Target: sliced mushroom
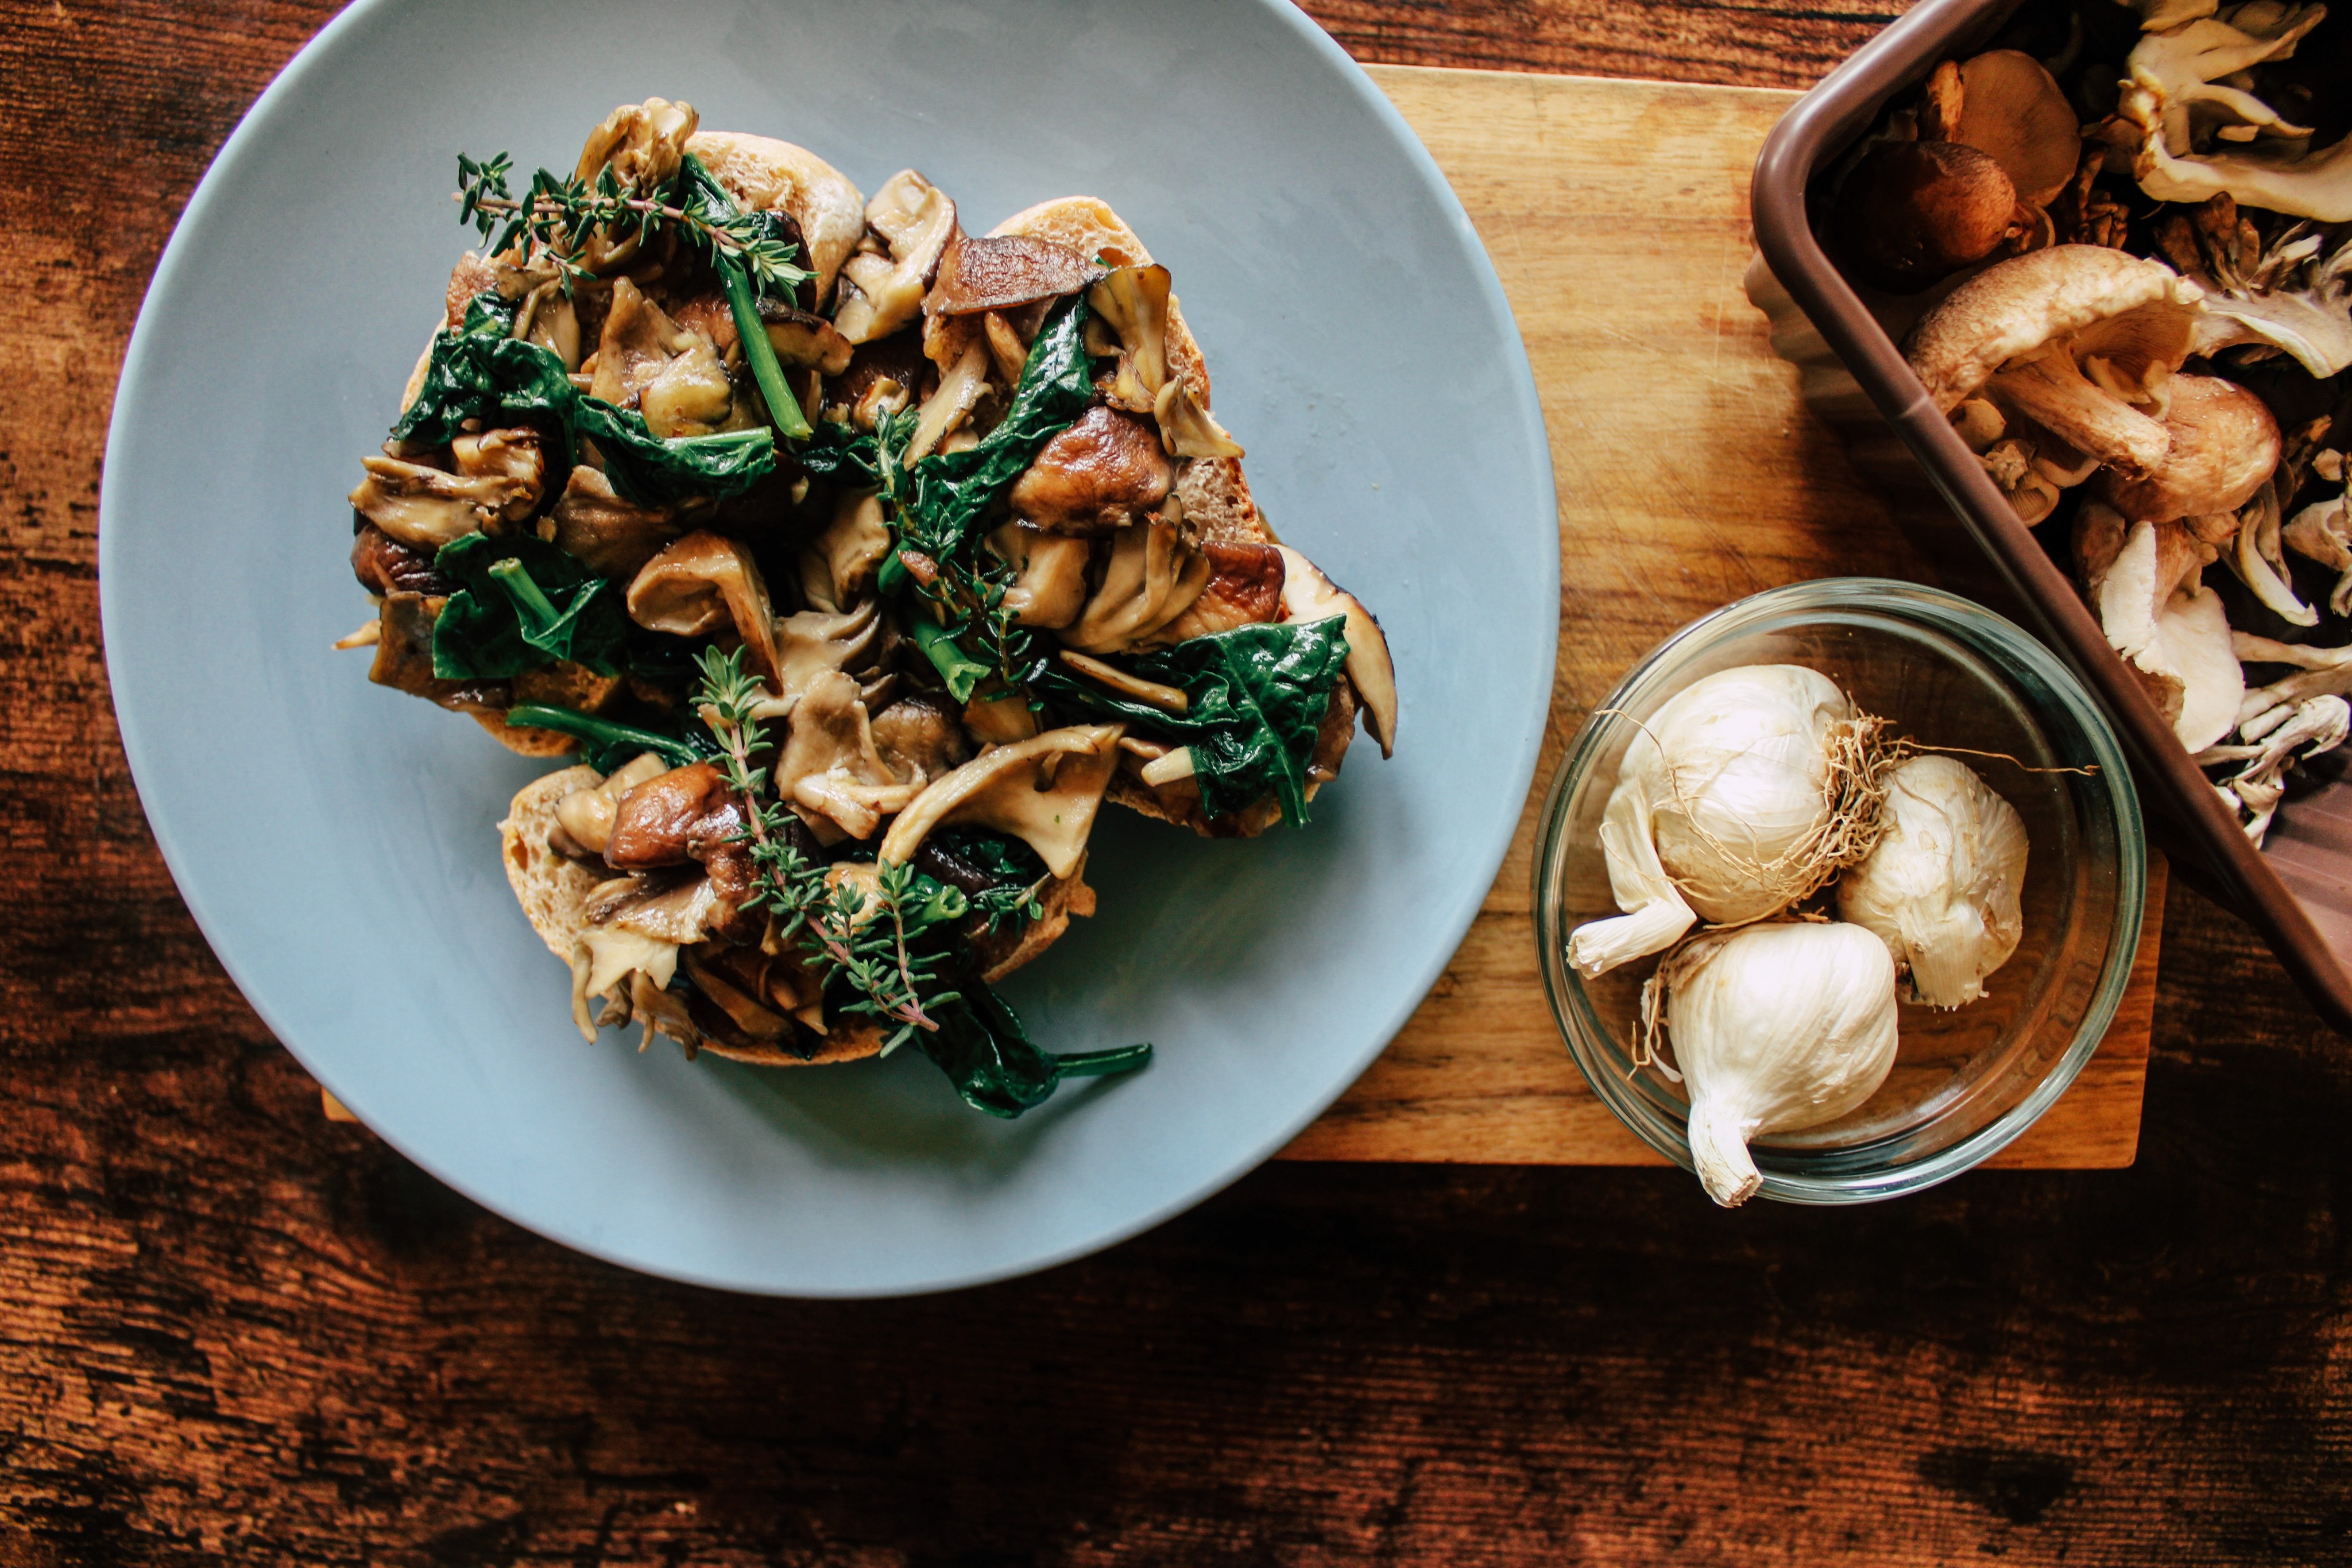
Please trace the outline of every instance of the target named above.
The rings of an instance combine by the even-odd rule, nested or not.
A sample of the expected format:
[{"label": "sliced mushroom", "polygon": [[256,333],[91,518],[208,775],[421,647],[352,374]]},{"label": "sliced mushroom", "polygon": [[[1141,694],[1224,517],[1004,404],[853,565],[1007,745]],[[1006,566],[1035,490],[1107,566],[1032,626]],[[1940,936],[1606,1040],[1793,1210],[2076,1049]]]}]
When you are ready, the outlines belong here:
[{"label": "sliced mushroom", "polygon": [[724,423],[733,407],[733,387],[712,340],[677,323],[625,277],[615,278],[597,353],[591,394],[619,407],[638,409],[653,434],[663,438],[708,433]]},{"label": "sliced mushroom", "polygon": [[2074,451],[2116,468],[2126,478],[2140,478],[2163,461],[2170,439],[2157,416],[2167,384],[2189,352],[2200,289],[2163,266],[2100,246],[2070,244],[1998,263],[1963,284],[1927,314],[1912,333],[1906,356],[1937,406],[1948,413],[1986,389],[1994,403],[2045,430]]},{"label": "sliced mushroom", "polygon": [[750,549],[740,542],[699,530],[666,548],[637,572],[627,590],[626,607],[632,619],[647,629],[687,637],[700,636],[730,624],[761,675],[773,685],[781,680],[774,622],[767,589]]},{"label": "sliced mushroom", "polygon": [[972,747],[959,721],[958,713],[943,697],[930,694],[918,694],[897,701],[872,714],[871,730],[878,754],[894,773],[901,779],[926,779],[940,778],[971,758]]},{"label": "sliced mushroom", "polygon": [[887,336],[915,319],[957,226],[955,204],[914,170],[893,175],[866,205],[866,225],[887,244],[887,255],[862,251],[844,262],[842,275],[850,288],[834,315],[835,327],[854,345]]},{"label": "sliced mushroom", "polygon": [[1114,538],[1101,581],[1075,622],[1058,634],[1064,644],[1088,653],[1104,654],[1132,650],[1189,609],[1203,590],[1213,570],[1207,556],[1184,545],[1179,525],[1161,517],[1143,527],[1122,528]]},{"label": "sliced mushroom", "polygon": [[1189,376],[1178,376],[1162,385],[1155,400],[1154,410],[1163,445],[1171,455],[1188,458],[1241,458],[1246,453],[1209,413],[1198,389]]},{"label": "sliced mushroom", "polygon": [[856,349],[832,324],[820,317],[763,296],[757,306],[767,339],[782,364],[788,369],[815,369],[827,376],[839,376],[847,370]]},{"label": "sliced mushroom", "polygon": [[814,607],[836,614],[844,604],[852,603],[873,580],[891,547],[891,538],[878,495],[869,489],[845,492],[836,504],[831,522],[803,554],[801,575],[803,593]]},{"label": "sliced mushroom", "polygon": [[992,360],[985,341],[975,340],[941,377],[938,387],[920,407],[915,429],[906,446],[903,462],[909,466],[937,448],[969,415],[987,388],[987,376]]},{"label": "sliced mushroom", "polygon": [[1275,546],[1208,540],[1201,547],[1212,570],[1200,597],[1183,612],[1156,633],[1154,641],[1171,643],[1281,619],[1286,570],[1284,551]]},{"label": "sliced mushroom", "polygon": [[368,476],[348,497],[352,507],[368,521],[398,542],[428,552],[501,519],[509,509],[528,498],[535,505],[537,483],[494,472],[470,477],[397,458],[372,455],[362,459]]},{"label": "sliced mushroom", "polygon": [[[640,871],[678,865],[702,858],[713,846],[734,840],[747,826],[742,809],[717,765],[705,762],[658,769],[629,785],[616,799],[600,852],[615,870]],[[595,812],[583,807],[583,824],[593,831]]]},{"label": "sliced mushroom", "polygon": [[600,780],[567,794],[556,806],[556,818],[562,831],[581,852],[602,857],[610,841],[621,800],[638,786],[668,772],[670,766],[656,754],[647,751]]},{"label": "sliced mushroom", "polygon": [[1379,622],[1357,598],[1339,587],[1302,554],[1286,547],[1277,547],[1286,565],[1281,589],[1286,621],[1315,622],[1336,614],[1346,616],[1347,675],[1363,703],[1366,728],[1381,747],[1384,758],[1392,756],[1398,716],[1398,697],[1393,664]]},{"label": "sliced mushroom", "polygon": [[936,277],[922,307],[927,315],[939,316],[1008,310],[1078,292],[1103,278],[1107,271],[1071,247],[1041,238],[1012,235],[991,237],[961,236],[948,245],[939,263]]},{"label": "sliced mushroom", "polygon": [[[575,179],[591,187],[607,169],[625,193],[649,193],[671,180],[681,167],[683,152],[698,123],[697,112],[688,104],[651,98],[640,104],[620,105],[588,135],[576,166]],[[577,259],[593,272],[605,275],[635,260],[642,245],[635,225],[625,224],[590,233]]]},{"label": "sliced mushroom", "polygon": [[803,611],[775,623],[778,668],[773,699],[758,706],[759,717],[791,716],[802,697],[820,678],[856,666],[873,651],[884,630],[878,600],[868,600],[854,610],[843,612]]},{"label": "sliced mushroom", "polygon": [[1006,745],[1026,740],[1041,733],[1036,716],[1024,695],[982,689],[965,706],[961,718],[966,731],[982,747]]},{"label": "sliced mushroom", "polygon": [[1166,344],[1171,283],[1166,267],[1151,265],[1122,267],[1112,271],[1088,291],[1087,346],[1091,353],[1119,356],[1108,394],[1113,405],[1135,413],[1151,413],[1170,371]]},{"label": "sliced mushroom", "polygon": [[603,472],[584,464],[575,466],[551,513],[555,543],[603,577],[631,578],[684,531],[673,507],[642,507],[619,497]]},{"label": "sliced mushroom", "polygon": [[1087,597],[1087,574],[1092,550],[1087,538],[1047,533],[1022,522],[1002,525],[988,536],[989,546],[1015,570],[1015,580],[1006,589],[1003,604],[1021,624],[1056,629],[1068,626],[1080,614]]},{"label": "sliced mushroom", "polygon": [[932,830],[953,823],[967,823],[1019,837],[1038,853],[1055,878],[1070,877],[1076,870],[1104,791],[1117,766],[1121,726],[1071,727],[1045,732],[1029,740],[992,749],[928,786],[896,820],[880,846],[880,859],[895,863],[906,863]]},{"label": "sliced mushroom", "polygon": [[2284,550],[2282,511],[2275,482],[2266,483],[2239,512],[2234,549],[2229,559],[2233,570],[2265,606],[2293,624],[2309,626],[2318,624],[2318,612],[2303,602],[2294,591]]},{"label": "sliced mushroom", "polygon": [[1083,536],[1106,534],[1139,521],[1160,507],[1175,486],[1175,471],[1163,453],[1160,434],[1136,416],[1097,404],[1045,444],[1029,467],[1014,481],[1007,498],[1015,517],[1046,531]]},{"label": "sliced mushroom", "polygon": [[823,838],[830,828],[855,840],[872,836],[884,816],[903,810],[921,788],[921,780],[901,781],[879,754],[856,681],[837,672],[825,672],[811,681],[792,713],[789,737],[774,767],[775,789]]},{"label": "sliced mushroom", "polygon": [[2278,424],[2263,399],[2237,383],[2218,377],[2181,374],[2171,377],[2163,423],[2168,434],[2167,453],[2161,463],[2142,479],[2129,480],[2112,471],[2103,471],[2093,480],[2093,492],[2129,520],[2165,520],[2238,510],[2268,481],[2281,461],[2282,439]]},{"label": "sliced mushroom", "polygon": [[497,481],[514,489],[497,515],[507,523],[526,520],[538,507],[543,492],[544,458],[538,433],[529,428],[491,430],[477,435],[460,434],[452,441],[451,451],[458,474],[467,479]]}]

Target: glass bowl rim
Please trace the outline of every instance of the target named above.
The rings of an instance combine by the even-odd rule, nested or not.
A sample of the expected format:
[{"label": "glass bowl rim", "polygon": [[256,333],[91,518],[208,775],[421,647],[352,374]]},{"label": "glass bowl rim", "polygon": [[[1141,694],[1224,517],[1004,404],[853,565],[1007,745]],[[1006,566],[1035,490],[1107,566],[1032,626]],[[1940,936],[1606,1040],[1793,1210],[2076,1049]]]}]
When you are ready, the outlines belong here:
[{"label": "glass bowl rim", "polygon": [[1561,1041],[1598,1100],[1644,1144],[1686,1171],[1694,1168],[1684,1118],[1668,1115],[1622,1081],[1570,1026],[1571,1016],[1601,1039],[1612,1037],[1565,958],[1553,867],[1573,789],[1618,730],[1612,716],[1659,670],[1769,620],[1808,610],[1909,622],[1950,634],[2005,674],[2015,665],[2039,681],[2055,701],[2029,703],[2029,708],[2056,708],[2078,727],[2096,765],[2116,831],[2116,903],[2102,969],[2074,1037],[2058,1060],[2021,1101],[1988,1124],[1938,1151],[1883,1168],[1827,1174],[1764,1170],[1759,1193],[1769,1198],[1800,1205],[1833,1206],[1879,1201],[1937,1186],[1983,1162],[2025,1132],[2069,1088],[2101,1043],[2127,988],[2137,956],[2146,895],[2146,830],[2129,770],[2111,724],[2077,679],[2043,644],[1996,612],[1946,591],[1900,580],[1856,577],[1805,580],[1750,595],[1693,621],[1645,653],[1585,719],[1553,775],[1538,822],[1533,858],[1533,930],[1547,1000]]}]

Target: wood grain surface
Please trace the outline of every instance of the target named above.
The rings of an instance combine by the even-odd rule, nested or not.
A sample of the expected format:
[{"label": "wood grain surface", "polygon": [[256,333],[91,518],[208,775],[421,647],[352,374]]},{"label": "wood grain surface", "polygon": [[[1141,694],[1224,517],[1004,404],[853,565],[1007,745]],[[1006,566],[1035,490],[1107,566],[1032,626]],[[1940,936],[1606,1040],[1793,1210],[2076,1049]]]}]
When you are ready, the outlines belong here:
[{"label": "wood grain surface", "polygon": [[[316,1089],[246,1009],[197,936],[147,836],[114,736],[99,650],[93,550],[102,433],[121,350],[154,258],[207,160],[272,74],[333,7],[277,0],[0,1],[0,840],[8,851],[0,958],[0,1564],[799,1565],[1500,1563],[2273,1563],[2352,1561],[2345,1367],[2352,1355],[2352,1067],[2240,925],[2177,888],[2169,897],[2140,1158],[2123,1172],[1985,1172],[1912,1200],[1860,1211],[1711,1210],[1678,1172],[1280,1163],[1143,1239],[1041,1277],[943,1298],[863,1304],[748,1301],[630,1276],[521,1233],[432,1183],[363,1130],[321,1118]],[[1571,4],[1565,0],[1318,0],[1319,16],[1362,58],[1801,87],[1886,19],[1888,8],[1842,4]]]},{"label": "wood grain surface", "polygon": [[[1771,353],[1765,317],[1746,299],[1739,278],[1753,247],[1747,200],[1748,174],[1766,133],[1798,96],[1793,91],[1377,65],[1370,71],[1423,140],[1477,227],[1512,304],[1542,397],[1559,488],[1562,610],[1552,709],[1532,794],[1494,887],[1447,971],[1395,1041],[1338,1103],[1284,1152],[1290,1158],[1604,1165],[1664,1163],[1600,1103],[1569,1057],[1549,1020],[1532,930],[1531,858],[1544,788],[1577,728],[1648,646],[1735,597],[1801,579],[1862,574],[1926,577],[1898,536],[1887,504],[1849,468],[1841,444],[1804,413],[1796,370]],[[1992,1162],[2014,1168],[2127,1166],[2136,1151],[2162,921],[2158,880],[2129,998],[2095,1058],[2060,1103]],[[1911,1039],[1906,1055],[1934,1049],[1925,1037]]]}]

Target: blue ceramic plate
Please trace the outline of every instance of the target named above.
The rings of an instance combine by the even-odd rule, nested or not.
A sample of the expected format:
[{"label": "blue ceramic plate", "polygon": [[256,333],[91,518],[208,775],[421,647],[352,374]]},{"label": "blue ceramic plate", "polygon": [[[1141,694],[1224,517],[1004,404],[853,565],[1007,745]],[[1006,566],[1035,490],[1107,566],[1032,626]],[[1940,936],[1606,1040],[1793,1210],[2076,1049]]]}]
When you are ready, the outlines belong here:
[{"label": "blue ceramic plate", "polygon": [[[800,1295],[881,1296],[995,1280],[1087,1253],[1176,1214],[1267,1158],[1339,1094],[1401,1026],[1455,947],[1496,872],[1529,784],[1553,671],[1558,562],[1549,460],[1534,385],[1509,309],[1470,224],[1404,121],[1334,43],[1279,0],[980,0],[535,5],[463,0],[362,0],[327,27],[259,100],[200,187],[158,269],[122,372],[102,488],[101,590],[112,692],[144,806],[184,895],[225,964],[268,1024],[333,1093],[402,1152],[474,1199],[552,1239],[635,1269],[735,1289]],[[656,94],[693,102],[704,123],[803,142],[868,190],[911,164],[946,187],[975,230],[1040,199],[1081,192],[1108,199],[1171,268],[1214,375],[1218,415],[1250,449],[1249,476],[1273,525],[1381,613],[1400,667],[1402,753],[1386,764],[1361,737],[1307,830],[1221,844],[1109,810],[1088,870],[1102,908],[1007,988],[1041,1040],[1062,1051],[1150,1039],[1159,1055],[1144,1072],[1072,1086],[1015,1124],[968,1112],[919,1054],[818,1071],[763,1071],[579,1038],[568,1020],[568,976],[528,929],[501,876],[494,823],[534,766],[500,751],[468,721],[365,683],[364,655],[328,650],[366,613],[348,570],[346,491],[385,430],[465,234],[448,198],[460,150],[569,169],[585,133],[615,104]]]}]

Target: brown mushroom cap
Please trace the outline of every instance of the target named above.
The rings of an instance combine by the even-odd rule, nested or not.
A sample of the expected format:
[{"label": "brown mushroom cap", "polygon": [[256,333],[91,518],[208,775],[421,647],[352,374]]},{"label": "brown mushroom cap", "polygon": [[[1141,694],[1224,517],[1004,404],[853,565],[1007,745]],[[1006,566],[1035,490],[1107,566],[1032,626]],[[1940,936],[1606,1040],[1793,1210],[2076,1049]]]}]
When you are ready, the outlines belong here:
[{"label": "brown mushroom cap", "polygon": [[2223,378],[2182,374],[2170,379],[2170,404],[2163,422],[2171,438],[2166,459],[2143,479],[2131,480],[2105,469],[2093,479],[2094,491],[2129,521],[2163,521],[2232,512],[2249,502],[2278,466],[2283,441],[2277,423],[2262,397]]},{"label": "brown mushroom cap", "polygon": [[1045,239],[1022,235],[961,236],[948,246],[923,309],[929,315],[956,315],[988,310],[1006,310],[1076,292],[1101,279],[1107,272],[1073,248]]},{"label": "brown mushroom cap", "polygon": [[2019,199],[2034,207],[2045,206],[2074,178],[2080,157],[2082,138],[2076,115],[2063,90],[2039,61],[2020,51],[2005,49],[1980,54],[1961,65],[1962,108],[1950,139],[1985,152],[2000,164],[2014,186]]},{"label": "brown mushroom cap", "polygon": [[1955,290],[1921,319],[1911,337],[1906,357],[1937,406],[1948,413],[1983,387],[2007,413],[2023,417],[2078,453],[2139,478],[2164,460],[2169,435],[2147,411],[2159,406],[2162,388],[2189,352],[2201,289],[2161,265],[2100,246],[2070,244],[2021,256],[1990,267]]},{"label": "brown mushroom cap", "polygon": [[1866,280],[1897,293],[1916,290],[1990,255],[2006,232],[2018,201],[2011,182],[1995,159],[1975,148],[1950,141],[1889,141],[1873,147],[1850,173],[1839,195],[1833,225],[1842,250]]}]

